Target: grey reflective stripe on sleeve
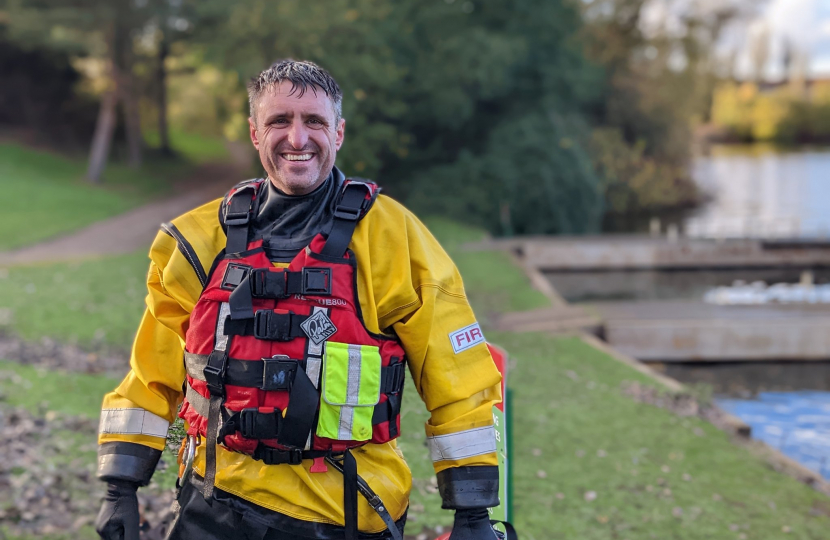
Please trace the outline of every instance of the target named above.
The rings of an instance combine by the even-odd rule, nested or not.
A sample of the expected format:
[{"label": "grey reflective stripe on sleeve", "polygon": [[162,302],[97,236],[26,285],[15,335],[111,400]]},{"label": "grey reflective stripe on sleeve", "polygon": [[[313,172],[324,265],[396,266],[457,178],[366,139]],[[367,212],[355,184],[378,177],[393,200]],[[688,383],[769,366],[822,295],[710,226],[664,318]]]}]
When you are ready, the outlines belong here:
[{"label": "grey reflective stripe on sleeve", "polygon": [[342,406],[340,412],[340,421],[338,433],[339,440],[352,440],[354,409],[354,405],[359,404],[359,396],[362,358],[361,345],[348,345],[348,367],[346,397],[346,401],[347,405]]},{"label": "grey reflective stripe on sleeve", "polygon": [[142,408],[120,408],[116,409],[102,409],[99,426],[99,434],[138,434],[166,438],[170,423],[165,419]]},{"label": "grey reflective stripe on sleeve", "polygon": [[444,435],[428,437],[427,440],[433,462],[448,460],[456,460],[496,452],[496,444],[495,431],[493,425]]},{"label": "grey reflective stripe on sleeve", "polygon": [[214,349],[216,350],[225,351],[227,346],[228,337],[224,332],[224,325],[225,321],[230,314],[230,306],[228,302],[223,302],[220,307],[215,334],[215,344]]}]

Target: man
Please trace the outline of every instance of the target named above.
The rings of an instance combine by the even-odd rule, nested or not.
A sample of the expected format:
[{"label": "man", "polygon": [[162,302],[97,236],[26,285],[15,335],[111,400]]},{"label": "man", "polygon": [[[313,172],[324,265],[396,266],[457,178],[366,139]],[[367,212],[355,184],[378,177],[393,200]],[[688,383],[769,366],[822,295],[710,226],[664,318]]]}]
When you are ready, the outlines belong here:
[{"label": "man", "polygon": [[223,200],[211,202],[164,225],[151,248],[147,306],[133,347],[130,372],[116,390],[105,397],[100,426],[98,475],[109,487],[96,526],[104,539],[138,539],[137,487],[148,483],[164,447],[167,429],[178,413],[187,423],[192,472],[180,479],[179,511],[167,534],[169,539],[401,538],[412,476],[397,446],[404,360],[432,417],[425,426],[444,508],[456,510],[452,540],[494,539],[486,508],[498,505],[498,474],[491,406],[500,399],[499,376],[465,296],[459,272],[424,226],[409,211],[378,193],[375,185],[346,179],[333,163],[345,137],[341,90],[329,73],[312,63],[287,60],[272,65],[249,83],[250,135],[268,178],[239,184]]}]

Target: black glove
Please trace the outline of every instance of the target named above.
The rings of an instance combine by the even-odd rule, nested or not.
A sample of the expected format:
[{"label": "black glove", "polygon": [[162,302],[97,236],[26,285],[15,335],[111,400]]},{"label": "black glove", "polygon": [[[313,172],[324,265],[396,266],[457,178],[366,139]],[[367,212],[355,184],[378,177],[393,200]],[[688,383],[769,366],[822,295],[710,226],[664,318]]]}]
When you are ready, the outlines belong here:
[{"label": "black glove", "polygon": [[139,515],[137,495],[138,483],[124,480],[110,480],[107,485],[107,491],[95,523],[96,530],[103,540],[139,540]]},{"label": "black glove", "polygon": [[462,509],[456,510],[454,523],[449,540],[497,540],[497,537],[490,523],[489,513],[487,508],[474,508],[470,509]]}]

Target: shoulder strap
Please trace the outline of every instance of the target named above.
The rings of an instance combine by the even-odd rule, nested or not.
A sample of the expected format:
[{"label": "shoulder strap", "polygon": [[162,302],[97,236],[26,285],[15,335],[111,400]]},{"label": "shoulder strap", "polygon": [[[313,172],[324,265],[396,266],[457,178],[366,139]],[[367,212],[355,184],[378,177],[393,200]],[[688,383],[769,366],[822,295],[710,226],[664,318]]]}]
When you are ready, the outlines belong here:
[{"label": "shoulder strap", "polygon": [[236,253],[244,251],[247,247],[248,231],[250,222],[256,211],[255,205],[258,200],[257,194],[264,181],[263,179],[255,179],[242,182],[231,189],[225,197],[221,206],[219,218],[222,226],[226,230],[227,240],[225,253]]},{"label": "shoulder strap", "polygon": [[375,184],[366,180],[349,178],[345,182],[334,209],[334,217],[331,230],[324,246],[321,251],[323,256],[340,258],[344,255],[358,222],[370,209],[380,191],[379,187]]}]

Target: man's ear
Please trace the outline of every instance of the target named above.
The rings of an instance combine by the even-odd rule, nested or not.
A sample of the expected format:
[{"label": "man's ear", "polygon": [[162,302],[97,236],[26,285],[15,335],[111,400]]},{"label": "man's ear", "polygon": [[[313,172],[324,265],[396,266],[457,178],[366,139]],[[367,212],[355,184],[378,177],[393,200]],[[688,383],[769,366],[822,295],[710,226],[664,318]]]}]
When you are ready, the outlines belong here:
[{"label": "man's ear", "polygon": [[336,137],[335,142],[336,150],[340,150],[344,140],[346,120],[341,118],[339,121],[339,124],[336,129]]},{"label": "man's ear", "polygon": [[248,119],[249,125],[250,137],[253,144],[256,149],[259,150],[259,143],[255,120],[249,117]]}]

